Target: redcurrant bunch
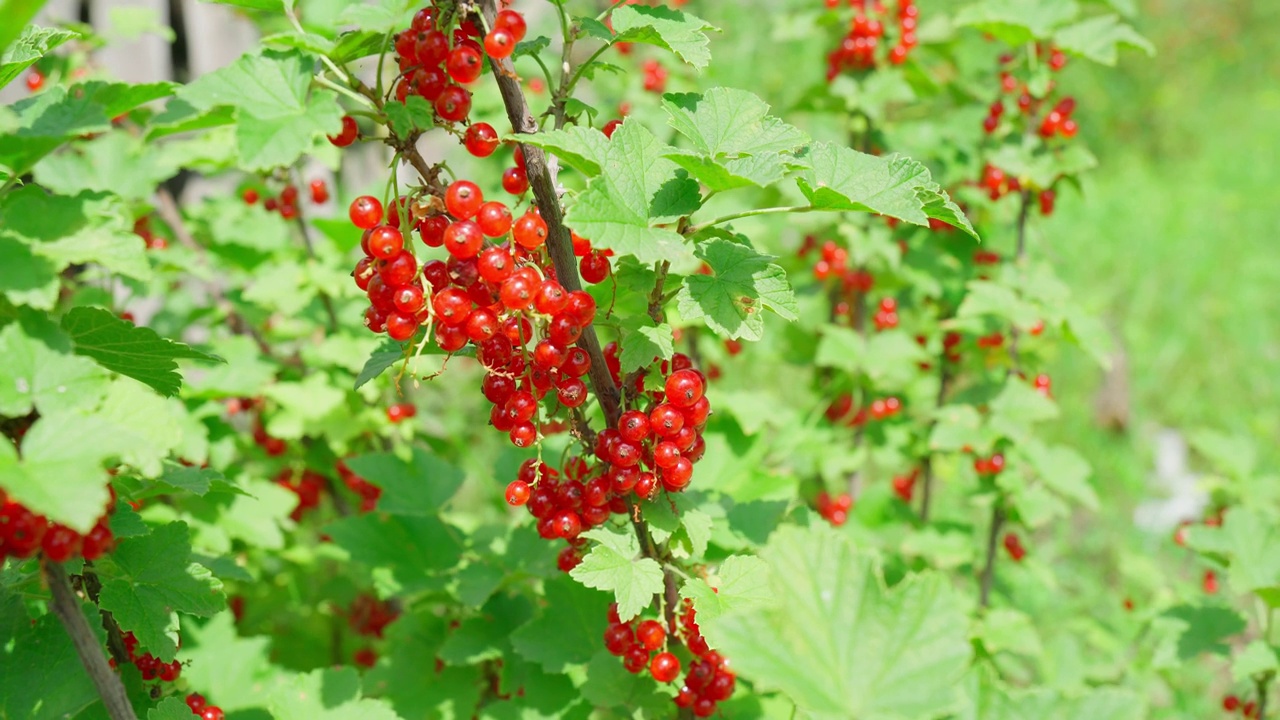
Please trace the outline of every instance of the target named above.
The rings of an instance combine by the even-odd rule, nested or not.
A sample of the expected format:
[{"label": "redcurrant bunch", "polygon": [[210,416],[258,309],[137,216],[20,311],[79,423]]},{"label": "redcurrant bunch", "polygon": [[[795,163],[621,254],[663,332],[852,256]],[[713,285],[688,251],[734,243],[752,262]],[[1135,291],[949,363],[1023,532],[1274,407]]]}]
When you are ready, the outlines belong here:
[{"label": "redcurrant bunch", "polygon": [[729,667],[728,661],[720,653],[709,648],[705,640],[701,635],[696,620],[696,612],[690,599],[686,599],[679,620],[686,647],[699,660],[691,664],[675,700],[677,707],[690,707],[696,718],[709,717],[716,712],[717,704],[730,698],[736,688],[736,677]]},{"label": "redcurrant bunch", "polygon": [[675,655],[663,649],[667,641],[667,633],[660,621],[652,619],[641,620],[637,618],[625,623],[620,621],[616,604],[609,608],[609,624],[604,634],[604,646],[611,654],[623,658],[624,666],[631,673],[638,674],[648,668],[654,679],[662,683],[672,682],[679,674],[682,665]]},{"label": "redcurrant bunch", "polygon": [[1011,558],[1016,562],[1020,562],[1026,554],[1026,550],[1023,546],[1019,537],[1016,533],[1010,532],[1005,534],[1003,541],[1003,546]]},{"label": "redcurrant bunch", "polygon": [[355,598],[345,613],[350,627],[358,634],[376,638],[382,638],[386,627],[399,617],[399,612],[395,606],[387,601],[380,600],[370,594],[361,594]]},{"label": "redcurrant bunch", "polygon": [[361,497],[362,502],[361,507],[361,512],[368,512],[374,510],[383,490],[378,486],[373,484],[351,471],[344,461],[338,460],[336,469],[344,484],[351,490]]},{"label": "redcurrant bunch", "polygon": [[900,498],[904,503],[911,503],[914,495],[914,491],[920,472],[918,467],[907,474],[894,476],[892,483],[893,490],[896,496]]},{"label": "redcurrant bunch", "polygon": [[[916,30],[919,19],[919,10],[912,0],[898,0],[895,13],[890,13],[882,0],[872,0],[869,8],[867,0],[848,0],[847,5],[855,10],[848,32],[841,40],[839,45],[827,55],[827,80],[831,81],[842,72],[869,70],[886,61],[894,65],[900,65],[905,62],[911,51],[917,44]],[[889,26],[896,24],[896,41],[891,44],[885,40]],[[835,9],[841,5],[840,0],[825,0],[826,8]]]},{"label": "redcurrant bunch", "polygon": [[[159,680],[166,682],[172,682],[177,680],[181,672],[181,663],[176,659],[169,663],[165,663],[149,653],[137,654],[138,640],[132,632],[125,632],[122,638],[129,662],[133,663],[138,669],[144,681]],[[113,657],[108,663],[114,668],[116,664]]]},{"label": "redcurrant bunch", "polygon": [[849,512],[853,505],[852,497],[847,493],[843,493],[833,498],[825,489],[819,493],[816,499],[816,508],[821,516],[834,526],[838,527],[844,525],[847,521]]},{"label": "redcurrant bunch", "polygon": [[191,693],[185,698],[185,702],[195,716],[201,720],[224,720],[225,715],[223,711],[220,707],[208,704],[203,696],[197,693]]},{"label": "redcurrant bunch", "polygon": [[326,480],[322,475],[310,470],[305,470],[298,474],[292,468],[284,468],[273,478],[276,484],[288,490],[297,496],[299,502],[289,516],[296,522],[300,521],[304,514],[318,506],[326,485]]},{"label": "redcurrant bunch", "polygon": [[51,523],[45,518],[6,496],[4,492],[0,490],[0,564],[7,557],[20,559],[29,557],[40,551],[48,560],[58,563],[66,562],[78,555],[89,561],[96,560],[111,550],[114,544],[114,537],[108,525],[108,517],[115,509],[116,495],[112,489],[106,511],[89,532],[83,535],[61,524]]}]

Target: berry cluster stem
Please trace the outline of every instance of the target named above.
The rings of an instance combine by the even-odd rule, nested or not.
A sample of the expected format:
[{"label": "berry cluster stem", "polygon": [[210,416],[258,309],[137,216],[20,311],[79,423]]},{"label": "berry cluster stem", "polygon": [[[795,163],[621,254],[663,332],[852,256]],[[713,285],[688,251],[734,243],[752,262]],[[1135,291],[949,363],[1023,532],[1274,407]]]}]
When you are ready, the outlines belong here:
[{"label": "berry cluster stem", "polygon": [[[113,614],[105,610],[100,610],[103,627],[107,634],[107,648],[113,658],[119,666],[129,661],[128,651],[125,645],[123,632],[114,618]],[[90,562],[86,561],[81,572],[81,584],[90,600],[97,605],[101,589],[101,583]]]},{"label": "berry cluster stem", "polygon": [[77,654],[99,694],[111,720],[138,720],[121,680],[111,669],[97,639],[81,611],[80,603],[71,587],[66,571],[60,564],[44,561],[42,565],[45,577],[53,596],[52,611],[58,618],[71,639]]},{"label": "berry cluster stem", "polygon": [[[556,184],[543,149],[521,142],[521,149],[526,165],[528,179],[547,229],[546,247],[555,268],[557,281],[569,292],[581,290],[581,284],[569,230],[565,225]],[[612,379],[594,325],[587,325],[577,343],[590,357],[591,363],[588,378],[609,426],[616,427],[621,416],[620,391]],[[537,134],[539,126],[528,104],[510,59],[491,59],[493,71],[512,128],[518,134]],[[632,506],[631,521],[645,557],[658,558],[659,553],[636,504]],[[481,0],[480,5],[486,23],[492,25],[497,13],[495,0]]]},{"label": "berry cluster stem", "polygon": [[980,607],[986,609],[990,603],[990,594],[994,579],[995,566],[1000,533],[1006,517],[1002,499],[997,499],[993,508],[989,534],[987,540],[985,564],[981,574],[980,583]]}]

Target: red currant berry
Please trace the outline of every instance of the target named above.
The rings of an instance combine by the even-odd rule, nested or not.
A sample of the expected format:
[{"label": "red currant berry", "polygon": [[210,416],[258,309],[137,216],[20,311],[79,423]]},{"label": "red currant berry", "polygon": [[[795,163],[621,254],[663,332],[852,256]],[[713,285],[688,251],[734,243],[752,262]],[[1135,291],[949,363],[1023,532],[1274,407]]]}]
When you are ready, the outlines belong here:
[{"label": "red currant berry", "polygon": [[602,132],[606,137],[611,139],[616,130],[623,125],[623,120],[619,119],[616,119],[609,122],[602,127]]},{"label": "red currant berry", "polygon": [[473,156],[483,158],[492,155],[499,145],[498,135],[492,125],[482,122],[469,125],[464,137],[464,143],[467,150]]},{"label": "red currant berry", "polygon": [[393,293],[393,301],[397,312],[406,315],[416,315],[423,307],[425,300],[423,289],[415,285],[407,285],[396,288]]},{"label": "red currant berry", "polygon": [[375,258],[383,260],[388,260],[403,253],[404,249],[404,242],[402,232],[388,225],[380,225],[373,228],[370,233],[368,245],[370,255]]},{"label": "red currant berry", "polygon": [[579,268],[583,280],[591,284],[597,284],[608,278],[611,272],[611,266],[608,257],[600,251],[594,251],[581,258]]},{"label": "red currant berry", "polygon": [[517,43],[523,39],[527,31],[527,25],[522,15],[514,10],[503,10],[496,15],[494,23],[494,30],[500,29],[510,33]]},{"label": "red currant berry", "polygon": [[703,397],[704,388],[703,383],[697,372],[692,370],[679,370],[667,378],[665,385],[665,390],[667,401],[676,407],[683,408],[690,407]]},{"label": "red currant berry", "polygon": [[581,406],[587,400],[587,388],[584,382],[578,378],[574,377],[560,381],[557,386],[557,397],[560,402],[567,407],[574,408]]},{"label": "red currant berry", "polygon": [[432,299],[432,308],[436,317],[445,325],[458,326],[466,321],[472,310],[472,303],[465,291],[457,288],[449,287],[435,294]]},{"label": "red currant berry", "polygon": [[510,253],[504,248],[495,246],[484,249],[479,255],[476,264],[480,277],[490,283],[500,283],[510,277],[514,269],[514,261]]},{"label": "red currant berry", "polygon": [[483,69],[483,59],[480,53],[473,47],[469,45],[460,45],[450,51],[445,62],[446,70],[453,81],[460,84],[468,84],[478,79]]},{"label": "red currant berry", "polygon": [[482,231],[476,223],[469,220],[463,220],[450,225],[444,234],[444,247],[454,258],[465,259],[474,258],[478,256],[483,248],[484,238]]},{"label": "red currant berry", "polygon": [[471,110],[471,96],[469,92],[457,85],[448,85],[441,93],[434,103],[435,110],[442,119],[453,122],[463,121]]},{"label": "red currant berry", "polygon": [[509,432],[509,439],[514,446],[521,448],[531,447],[537,441],[537,430],[530,422],[516,423]]},{"label": "red currant berry", "polygon": [[338,147],[345,147],[350,145],[357,139],[359,131],[357,123],[355,119],[348,115],[343,115],[341,122],[341,131],[336,135],[328,136],[329,142]]},{"label": "red currant berry", "polygon": [[444,234],[450,224],[449,219],[444,214],[421,219],[417,225],[423,243],[429,247],[441,247],[443,243]]},{"label": "red currant berry", "polygon": [[529,188],[529,183],[526,171],[518,167],[507,168],[502,175],[502,185],[504,190],[510,194],[519,196],[525,193]]},{"label": "red currant berry", "polygon": [[398,312],[392,312],[386,316],[386,329],[388,336],[397,341],[405,341],[412,337],[415,333],[418,327],[418,323],[413,315],[405,315]]},{"label": "red currant berry", "polygon": [[530,495],[530,487],[528,483],[521,480],[514,480],[507,486],[505,494],[506,502],[512,506],[523,506],[529,501]]},{"label": "red currant berry", "polygon": [[512,229],[514,220],[507,206],[500,202],[493,201],[482,204],[476,214],[476,220],[486,237],[496,238],[504,236]]},{"label": "red currant berry", "polygon": [[242,199],[246,204],[251,205],[255,204],[259,199],[259,194],[256,189],[249,188],[251,189],[246,189],[242,195]]},{"label": "red currant berry", "polygon": [[636,636],[638,641],[648,650],[656,650],[662,646],[666,638],[666,634],[664,629],[662,623],[655,620],[645,620],[639,624],[636,630]]},{"label": "red currant berry", "polygon": [[408,252],[401,252],[393,258],[382,263],[378,270],[379,275],[388,287],[397,288],[407,285],[417,273],[417,261],[414,255]]},{"label": "red currant berry", "polygon": [[515,49],[516,41],[514,35],[507,30],[495,29],[486,36],[484,42],[484,47],[487,54],[494,59],[503,59],[509,57]]},{"label": "red currant berry", "polygon": [[358,196],[351,204],[349,210],[349,216],[352,223],[357,227],[363,229],[369,229],[378,225],[383,220],[383,208],[381,202],[371,196]]},{"label": "red currant berry", "polygon": [[468,220],[474,217],[484,202],[482,192],[476,184],[467,180],[457,180],[446,189],[445,202],[448,212],[455,218],[461,220]]},{"label": "red currant berry", "polygon": [[429,68],[434,68],[445,62],[450,52],[448,36],[437,30],[428,30],[418,34],[415,41],[414,48],[416,57],[420,65]]},{"label": "red currant berry", "polygon": [[514,223],[513,236],[517,244],[524,248],[532,250],[541,247],[546,241],[548,230],[545,222],[539,215],[529,211]]},{"label": "red currant berry", "polygon": [[654,656],[649,665],[650,672],[655,680],[661,683],[668,683],[674,681],[679,674],[681,667],[680,661],[671,652],[663,652]]},{"label": "red currant berry", "polygon": [[311,181],[310,186],[310,192],[313,203],[318,204],[323,204],[329,199],[329,195],[327,185],[323,179],[316,179]]}]

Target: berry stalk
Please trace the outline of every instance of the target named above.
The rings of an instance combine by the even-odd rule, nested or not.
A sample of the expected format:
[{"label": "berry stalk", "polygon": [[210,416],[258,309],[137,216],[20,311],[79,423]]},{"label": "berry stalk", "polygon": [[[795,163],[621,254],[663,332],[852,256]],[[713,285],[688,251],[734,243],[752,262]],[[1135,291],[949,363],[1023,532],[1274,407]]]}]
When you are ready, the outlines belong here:
[{"label": "berry stalk", "polygon": [[121,680],[111,669],[99,644],[81,610],[80,603],[71,587],[65,570],[60,564],[44,560],[42,564],[45,577],[53,596],[52,611],[60,620],[72,641],[78,656],[100,696],[111,720],[138,720]]}]

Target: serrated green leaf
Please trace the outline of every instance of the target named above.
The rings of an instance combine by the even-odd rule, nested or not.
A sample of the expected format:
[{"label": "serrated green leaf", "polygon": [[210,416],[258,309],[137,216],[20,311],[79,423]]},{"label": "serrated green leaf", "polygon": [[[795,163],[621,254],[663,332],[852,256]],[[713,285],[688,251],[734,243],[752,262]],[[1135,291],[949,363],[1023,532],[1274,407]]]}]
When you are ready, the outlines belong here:
[{"label": "serrated green leaf", "polygon": [[532,39],[519,42],[514,49],[511,55],[512,59],[527,55],[532,56],[536,56],[551,46],[551,40],[545,36],[539,36]]},{"label": "serrated green leaf", "polygon": [[287,49],[291,48],[305,51],[319,55],[328,55],[334,47],[334,42],[326,37],[313,33],[300,33],[291,31],[276,33],[265,36],[261,39],[262,44],[270,47]]},{"label": "serrated green leaf", "polygon": [[718,160],[691,153],[677,152],[664,156],[686,170],[694,178],[710,190],[721,192],[746,187],[767,187],[783,179],[787,169],[778,153]]},{"label": "serrated green leaf", "polygon": [[51,310],[56,302],[60,284],[59,269],[52,261],[35,253],[31,245],[0,231],[0,254],[5,260],[0,266],[0,291],[7,300],[17,305],[25,305],[42,310]]},{"label": "serrated green leaf", "polygon": [[72,87],[72,93],[85,100],[101,104],[108,116],[113,118],[146,104],[172,95],[182,85],[171,82],[160,82],[133,84],[127,83],[99,81],[95,80],[78,84]]},{"label": "serrated green leaf", "polygon": [[678,232],[656,226],[672,222],[696,210],[701,200],[698,184],[692,180],[672,162],[662,157],[670,151],[639,123],[624,123],[607,143],[608,148],[600,162],[599,175],[591,179],[586,189],[575,197],[568,210],[566,222],[598,247],[612,249],[620,255],[633,255],[643,263],[684,259],[690,256],[690,250]]},{"label": "serrated green leaf", "polygon": [[681,514],[681,528],[676,538],[686,545],[690,558],[700,558],[705,554],[712,535],[713,520],[709,514],[696,509],[690,509]]},{"label": "serrated green leaf", "polygon": [[570,572],[570,576],[587,587],[614,593],[620,619],[625,622],[633,618],[653,602],[654,596],[663,590],[663,570],[654,559],[639,557],[639,541],[630,533],[615,533],[600,527],[583,533],[584,537],[598,542],[576,567]]},{"label": "serrated green leaf", "polygon": [[1092,471],[1089,463],[1080,453],[1065,445],[1049,446],[1037,440],[1033,440],[1019,445],[1019,450],[1029,461],[1042,481],[1056,493],[1094,511],[1098,510],[1098,496],[1088,481]]},{"label": "serrated green leaf", "polygon": [[796,320],[799,310],[784,268],[772,262],[773,257],[759,253],[747,245],[717,238],[698,245],[697,254],[711,269],[713,274],[687,276],[676,297],[682,318],[688,321],[702,320],[716,333],[731,339],[760,340],[763,332],[763,311],[767,309],[787,320]]},{"label": "serrated green leaf", "polygon": [[626,373],[651,364],[656,360],[670,359],[674,353],[673,331],[669,323],[655,324],[646,316],[625,318],[622,324],[623,331],[619,341],[620,347],[619,360],[622,371]]},{"label": "serrated green leaf", "polygon": [[22,27],[21,34],[13,44],[6,47],[0,45],[4,52],[0,54],[0,89],[16,78],[28,67],[52,50],[73,38],[77,37],[79,33],[53,28],[45,28],[33,24]]},{"label": "serrated green leaf", "polygon": [[1225,473],[1236,479],[1247,480],[1253,475],[1257,464],[1258,454],[1256,444],[1247,436],[1234,436],[1207,429],[1197,429],[1189,434],[1189,442],[1194,449],[1212,464],[1214,469]]},{"label": "serrated green leaf", "polygon": [[43,342],[27,336],[20,325],[15,323],[0,329],[0,356],[6,359],[0,367],[0,415],[15,417],[26,415],[34,409],[46,416],[69,410],[95,408],[104,396],[108,385],[108,375],[90,360],[57,351]]},{"label": "serrated green leaf", "polygon": [[383,490],[378,503],[378,511],[401,515],[434,515],[461,487],[464,477],[463,471],[419,446],[413,446],[411,460],[406,461],[391,453],[377,453],[348,458],[345,462],[352,471]]},{"label": "serrated green leaf", "polygon": [[1230,646],[1226,643],[1227,639],[1244,631],[1246,627],[1245,619],[1236,611],[1226,607],[1206,605],[1190,605],[1184,604],[1166,610],[1160,617],[1173,619],[1182,625],[1183,629],[1177,636],[1177,657],[1184,661],[1192,661],[1205,652],[1224,656],[1230,653]]},{"label": "serrated green leaf", "polygon": [[285,8],[282,0],[202,0],[215,4],[227,5],[247,9],[264,11],[275,14],[281,14]]},{"label": "serrated green leaf", "polygon": [[711,57],[708,47],[710,40],[705,31],[715,29],[710,24],[690,14],[662,6],[655,7],[624,5],[615,9],[611,17],[612,26],[615,33],[614,42],[635,42],[656,45],[670,51],[683,61],[700,69],[706,67]]},{"label": "serrated green leaf", "polygon": [[353,559],[370,567],[389,569],[397,582],[408,591],[432,586],[434,576],[453,567],[460,558],[461,546],[454,533],[437,517],[428,517],[371,513],[364,515],[345,518],[329,525],[325,529],[337,545],[348,551]]},{"label": "serrated green leaf", "polygon": [[548,672],[556,673],[563,672],[568,666],[587,662],[592,656],[607,624],[608,596],[563,578],[558,578],[544,583],[546,604],[541,614],[512,633],[511,642],[517,653],[527,660],[538,664]]},{"label": "serrated green leaf", "polygon": [[245,169],[261,170],[290,165],[307,152],[318,138],[338,133],[343,113],[336,94],[325,89],[313,92],[309,103],[302,112],[292,115],[261,119],[251,116],[242,118],[236,126],[237,147],[241,163]]},{"label": "serrated green leaf", "polygon": [[33,96],[22,99],[10,106],[17,114],[18,126],[13,132],[0,134],[0,165],[19,175],[28,171],[44,156],[72,138],[88,133],[111,130],[110,119],[103,105],[90,99],[69,94],[64,86],[55,86]]},{"label": "serrated green leaf", "polygon": [[268,120],[295,116],[304,112],[314,61],[307,55],[296,50],[282,51],[267,50],[259,53],[243,55],[232,64],[202,76],[178,90],[177,97],[198,109],[209,109],[219,106],[233,106],[257,119]]},{"label": "serrated green leaf", "polygon": [[769,114],[769,105],[751,92],[717,86],[701,94],[668,94],[664,96],[663,108],[669,114],[669,124],[692,142],[694,149],[703,155],[715,158],[771,154],[794,151],[809,141],[807,135],[798,129]]},{"label": "serrated green leaf", "polygon": [[179,697],[174,696],[163,699],[156,707],[147,710],[147,720],[190,720],[193,714],[189,706]]},{"label": "serrated green leaf", "polygon": [[1224,556],[1229,565],[1228,576],[1231,589],[1239,594],[1255,592],[1272,607],[1280,605],[1280,549],[1280,523],[1250,508],[1236,507],[1225,513],[1221,527],[1197,526],[1191,528],[1187,534],[1188,545],[1195,549]]},{"label": "serrated green leaf", "polygon": [[715,573],[718,580],[714,588],[704,580],[694,579],[687,582],[681,591],[681,596],[692,600],[697,611],[699,622],[711,621],[727,613],[740,611],[747,612],[770,607],[774,599],[774,592],[771,586],[771,571],[769,565],[762,559],[752,556],[735,555],[726,558]]},{"label": "serrated green leaf", "polygon": [[1120,47],[1126,47],[1144,52],[1149,56],[1156,54],[1154,45],[1130,26],[1120,21],[1117,15],[1103,15],[1090,18],[1060,29],[1053,36],[1054,45],[1067,52],[1112,67],[1117,63]]},{"label": "serrated green leaf", "polygon": [[355,380],[354,388],[358,389],[381,374],[386,370],[405,357],[405,350],[401,344],[392,340],[386,340],[379,348],[374,351]]},{"label": "serrated green leaf", "polygon": [[173,661],[177,650],[177,612],[208,617],[224,609],[226,605],[220,582],[204,567],[190,562],[191,548],[187,524],[174,522],[155,529],[150,535],[121,541],[107,562],[99,565],[104,580],[99,605],[113,614],[123,630],[134,632],[141,646],[165,662]]},{"label": "serrated green leaf", "polygon": [[571,126],[566,128],[532,135],[518,135],[513,137],[521,142],[542,148],[553,154],[569,166],[589,177],[599,175],[609,153],[610,141],[601,131],[583,126]]},{"label": "serrated green leaf", "polygon": [[1232,660],[1232,677],[1237,682],[1246,682],[1257,676],[1267,674],[1274,676],[1277,670],[1280,670],[1280,659],[1276,648],[1259,639],[1251,642],[1239,653]]},{"label": "serrated green leaf", "polygon": [[392,130],[400,137],[407,137],[415,131],[425,131],[434,127],[434,109],[423,97],[415,95],[407,97],[405,103],[394,101],[386,103],[384,110],[387,115]]},{"label": "serrated green leaf", "polygon": [[62,328],[75,343],[76,354],[91,358],[107,369],[135,379],[151,387],[164,396],[176,395],[181,386],[181,377],[177,372],[177,359],[189,359],[220,363],[225,362],[222,358],[197,350],[185,344],[163,338],[149,328],[137,326],[102,308],[80,307],[71,310],[62,320]]},{"label": "serrated green leaf", "polygon": [[1057,405],[1018,377],[1010,377],[1002,390],[990,404],[989,426],[993,431],[1010,439],[1018,440],[1025,439],[1032,424],[1056,418],[1059,413]]},{"label": "serrated green leaf", "polygon": [[939,409],[936,416],[936,422],[930,434],[929,445],[930,449],[938,452],[959,451],[969,448],[979,451],[987,447],[987,434],[983,432],[982,417],[975,408],[969,405],[948,405]]},{"label": "serrated green leaf", "polygon": [[805,157],[811,167],[801,172],[797,180],[801,190],[813,207],[824,210],[874,212],[925,227],[931,217],[952,224],[977,240],[978,236],[964,216],[932,179],[928,170],[916,160],[896,155],[882,157],[870,155],[831,143],[819,142],[811,145]]},{"label": "serrated green leaf", "polygon": [[229,714],[238,710],[265,705],[267,695],[277,672],[269,665],[270,637],[243,637],[238,635],[233,614],[224,611],[203,625],[193,624],[183,629],[182,658],[191,663],[183,669],[182,676],[192,689],[210,698],[217,698],[218,706]]},{"label": "serrated green leaf", "polygon": [[1079,4],[1074,0],[987,0],[964,8],[955,15],[955,23],[960,26],[969,26],[994,36],[1007,44],[1017,46],[1036,40],[1048,39],[1055,29],[1075,18],[1079,12]]},{"label": "serrated green leaf", "polygon": [[[910,577],[887,591],[873,558],[856,552],[847,538],[820,524],[806,528],[783,526],[775,532],[761,554],[772,570],[773,601],[767,606],[729,612],[715,619],[698,622],[709,643],[733,659],[735,672],[761,689],[781,690],[809,717],[873,720],[908,717],[934,717],[960,708],[956,682],[967,669],[970,652],[967,617],[948,581],[940,574],[928,572]],[[795,618],[808,619],[798,626]]]},{"label": "serrated green leaf", "polygon": [[1005,320],[1018,327],[1027,327],[1035,323],[1039,318],[1039,313],[1036,308],[1024,300],[1011,288],[993,281],[974,280],[968,283],[968,291],[957,312],[957,318],[986,317],[993,317]]}]

